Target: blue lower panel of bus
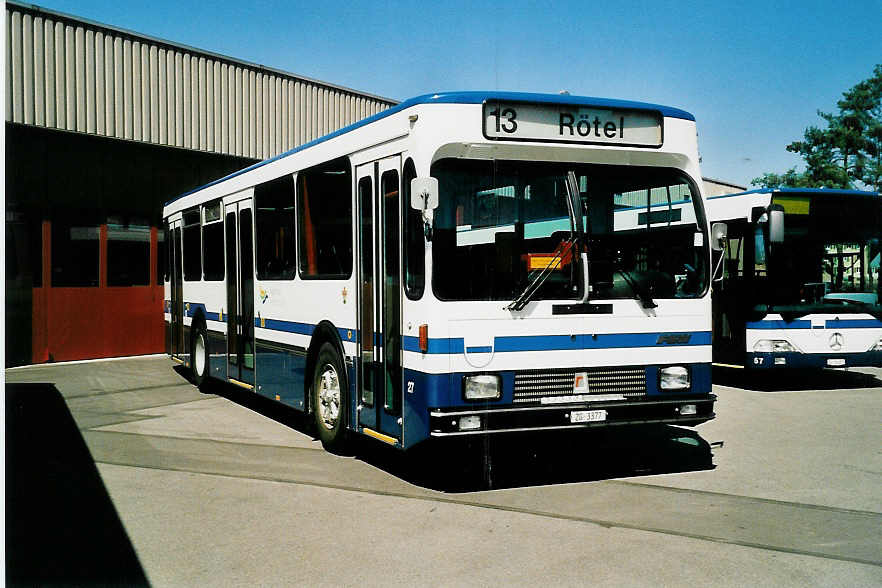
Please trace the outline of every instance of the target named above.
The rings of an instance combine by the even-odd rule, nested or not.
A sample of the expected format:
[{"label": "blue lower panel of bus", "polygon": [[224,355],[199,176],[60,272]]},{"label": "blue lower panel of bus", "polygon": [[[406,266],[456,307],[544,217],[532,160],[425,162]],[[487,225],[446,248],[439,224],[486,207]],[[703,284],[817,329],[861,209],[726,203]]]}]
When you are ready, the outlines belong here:
[{"label": "blue lower panel of bus", "polygon": [[216,378],[225,378],[227,374],[226,351],[226,335],[220,332],[208,331],[206,337],[207,350],[209,358],[209,375]]},{"label": "blue lower panel of bus", "polygon": [[305,351],[284,348],[265,344],[258,341],[256,345],[256,366],[257,392],[264,396],[300,410],[304,410],[304,382],[307,357]]},{"label": "blue lower panel of bus", "polygon": [[745,366],[752,369],[811,368],[846,367],[882,367],[882,351],[867,351],[869,352],[854,353],[805,354],[796,352],[766,353],[746,353]]},{"label": "blue lower panel of bus", "polygon": [[[430,413],[434,410],[452,411],[486,410],[540,406],[538,398],[533,402],[516,403],[514,397],[515,371],[498,372],[502,383],[502,395],[498,401],[465,401],[462,390],[464,373],[440,374],[430,374],[404,369],[404,447],[408,448],[432,435],[432,425]],[[659,366],[631,366],[636,370],[643,370],[645,374],[645,393],[627,401],[635,407],[619,411],[625,413],[622,418],[627,419],[630,412],[642,412],[644,420],[662,419],[658,415],[636,405],[644,403],[648,405],[655,404],[660,406],[670,403],[670,417],[666,422],[683,420],[685,424],[696,424],[713,417],[711,395],[711,365],[706,363],[684,365],[689,369],[691,384],[689,390],[664,391],[659,388]],[[704,405],[696,419],[679,419],[673,412],[681,398],[703,398]],[[664,413],[668,408],[660,408],[658,414]],[[562,403],[562,410],[568,410]]]}]

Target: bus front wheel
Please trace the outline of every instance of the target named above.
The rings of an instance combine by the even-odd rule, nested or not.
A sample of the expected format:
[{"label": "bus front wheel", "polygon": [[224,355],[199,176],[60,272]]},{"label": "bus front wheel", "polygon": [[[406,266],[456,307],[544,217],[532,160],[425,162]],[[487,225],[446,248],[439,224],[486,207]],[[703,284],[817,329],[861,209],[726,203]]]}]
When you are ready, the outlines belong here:
[{"label": "bus front wheel", "polygon": [[318,436],[324,448],[333,453],[343,453],[345,449],[346,438],[346,428],[345,424],[347,400],[344,371],[339,355],[334,346],[329,343],[323,343],[317,356],[312,382],[312,399],[313,413]]}]

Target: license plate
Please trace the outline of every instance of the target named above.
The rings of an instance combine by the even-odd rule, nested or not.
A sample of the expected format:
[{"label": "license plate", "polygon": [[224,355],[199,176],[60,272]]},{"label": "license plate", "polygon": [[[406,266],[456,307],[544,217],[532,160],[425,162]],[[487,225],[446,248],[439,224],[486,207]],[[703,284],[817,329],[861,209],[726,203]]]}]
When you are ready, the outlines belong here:
[{"label": "license plate", "polygon": [[836,359],[828,359],[827,361],[827,365],[832,366],[843,366],[846,364],[846,360],[842,358],[838,358]]},{"label": "license plate", "polygon": [[570,419],[571,423],[581,423],[590,422],[605,421],[607,416],[607,410],[586,410],[584,411],[572,411],[570,414]]}]

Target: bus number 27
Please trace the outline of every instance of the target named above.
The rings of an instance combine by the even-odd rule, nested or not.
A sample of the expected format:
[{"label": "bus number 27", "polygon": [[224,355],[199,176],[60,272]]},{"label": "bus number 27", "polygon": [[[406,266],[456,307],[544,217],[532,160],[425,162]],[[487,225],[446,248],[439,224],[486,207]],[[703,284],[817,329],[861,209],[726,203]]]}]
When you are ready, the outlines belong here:
[{"label": "bus number 27", "polygon": [[495,127],[497,133],[503,131],[510,134],[515,133],[518,127],[517,120],[516,122],[517,112],[512,108],[506,108],[500,111],[500,107],[495,109],[489,113],[495,118]]}]

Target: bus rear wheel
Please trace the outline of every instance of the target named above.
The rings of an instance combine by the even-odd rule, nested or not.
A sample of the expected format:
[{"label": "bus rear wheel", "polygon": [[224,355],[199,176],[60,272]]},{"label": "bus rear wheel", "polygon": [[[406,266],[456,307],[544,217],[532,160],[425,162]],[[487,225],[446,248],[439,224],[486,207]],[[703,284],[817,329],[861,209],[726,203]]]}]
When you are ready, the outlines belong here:
[{"label": "bus rear wheel", "polygon": [[318,437],[327,451],[338,454],[345,452],[346,438],[346,416],[347,396],[342,362],[334,346],[329,343],[322,343],[317,356],[312,381],[312,402],[314,419]]},{"label": "bus rear wheel", "polygon": [[191,343],[191,372],[193,381],[197,387],[202,386],[206,379],[208,367],[208,360],[207,345],[205,329],[200,328],[196,330]]}]

